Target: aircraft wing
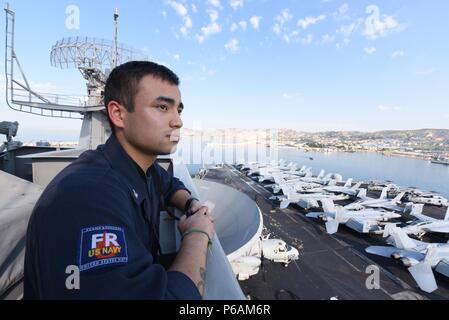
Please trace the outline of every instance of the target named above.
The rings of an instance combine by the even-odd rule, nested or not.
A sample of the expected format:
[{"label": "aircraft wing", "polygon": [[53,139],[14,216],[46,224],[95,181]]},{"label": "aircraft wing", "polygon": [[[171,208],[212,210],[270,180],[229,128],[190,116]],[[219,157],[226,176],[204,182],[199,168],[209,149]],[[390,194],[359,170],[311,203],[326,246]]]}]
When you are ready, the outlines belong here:
[{"label": "aircraft wing", "polygon": [[420,288],[422,290],[429,293],[435,291],[438,287],[431,267],[429,263],[421,262],[407,269],[409,271]]},{"label": "aircraft wing", "polygon": [[445,233],[449,233],[449,224],[445,224],[447,225],[440,225],[442,226],[435,225],[437,226],[426,228],[428,227],[423,227],[423,230],[433,232]]},{"label": "aircraft wing", "polygon": [[327,233],[329,234],[333,234],[337,232],[338,231],[339,223],[337,220],[333,219],[332,219],[328,221],[327,221],[325,225]]},{"label": "aircraft wing", "polygon": [[369,233],[370,231],[374,229],[374,227],[378,225],[377,221],[372,219],[365,218],[359,217],[352,217],[346,222],[346,226],[360,233]]},{"label": "aircraft wing", "polygon": [[320,207],[319,206],[317,199],[309,198],[300,198],[298,202],[296,203],[301,207],[305,209],[314,208]]},{"label": "aircraft wing", "polygon": [[349,204],[342,207],[346,210],[358,210],[366,208],[359,202],[354,202]]},{"label": "aircraft wing", "polygon": [[401,250],[395,247],[377,246],[370,246],[365,249],[366,252],[377,255],[385,257],[390,258],[393,253],[401,251]]},{"label": "aircraft wing", "polygon": [[449,277],[449,260],[447,259],[442,259],[438,264],[434,270],[446,276],[447,277]]},{"label": "aircraft wing", "polygon": [[400,212],[404,211],[402,210],[404,209],[396,205],[392,204],[381,204],[383,205],[379,205],[379,207],[382,207],[386,209],[395,211]]},{"label": "aircraft wing", "polygon": [[310,212],[306,214],[306,217],[314,218],[318,218],[325,213],[322,212]]},{"label": "aircraft wing", "polygon": [[395,248],[397,247],[377,246],[370,246],[365,249],[366,252],[377,255],[386,257],[391,258],[393,253],[398,253],[403,257],[409,257],[415,260],[419,261],[423,260],[425,255],[422,253],[410,250]]},{"label": "aircraft wing", "polygon": [[280,209],[284,209],[288,207],[291,202],[290,200],[286,199],[282,199],[280,203]]}]

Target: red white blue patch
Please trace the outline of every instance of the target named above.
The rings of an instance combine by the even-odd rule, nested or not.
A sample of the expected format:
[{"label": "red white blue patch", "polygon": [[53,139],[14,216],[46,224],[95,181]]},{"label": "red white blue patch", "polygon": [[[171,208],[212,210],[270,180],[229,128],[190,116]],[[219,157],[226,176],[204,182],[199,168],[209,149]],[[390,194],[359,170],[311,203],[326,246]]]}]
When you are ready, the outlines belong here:
[{"label": "red white blue patch", "polygon": [[97,226],[95,227],[84,228],[81,230],[80,247],[78,258],[80,272],[93,268],[107,265],[126,264],[128,260],[127,248],[124,229],[113,226]]}]

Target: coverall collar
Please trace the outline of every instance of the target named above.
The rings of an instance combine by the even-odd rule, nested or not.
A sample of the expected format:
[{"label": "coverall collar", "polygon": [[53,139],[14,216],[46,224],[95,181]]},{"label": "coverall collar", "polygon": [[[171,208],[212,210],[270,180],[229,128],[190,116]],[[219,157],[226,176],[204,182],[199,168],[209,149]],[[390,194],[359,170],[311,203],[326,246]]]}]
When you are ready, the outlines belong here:
[{"label": "coverall collar", "polygon": [[148,170],[146,174],[138,165],[126,152],[118,140],[114,133],[110,136],[104,145],[99,147],[112,167],[114,169],[120,172],[120,174],[128,180],[132,189],[132,195],[135,200],[140,203],[145,199],[147,193],[146,188],[147,188],[146,179],[148,178],[150,170],[154,165],[154,163]]}]

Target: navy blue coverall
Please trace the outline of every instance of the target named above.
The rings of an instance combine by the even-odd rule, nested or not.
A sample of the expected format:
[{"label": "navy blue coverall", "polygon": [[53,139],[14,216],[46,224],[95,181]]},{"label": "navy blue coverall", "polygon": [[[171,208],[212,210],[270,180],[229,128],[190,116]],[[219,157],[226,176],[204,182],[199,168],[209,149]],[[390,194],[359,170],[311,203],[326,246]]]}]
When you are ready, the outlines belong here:
[{"label": "navy blue coverall", "polygon": [[[167,271],[159,264],[155,263],[155,256],[158,248],[159,198],[156,186],[149,172],[144,173],[122,148],[115,135],[111,135],[107,142],[94,150],[84,152],[79,158],[58,174],[46,188],[34,208],[27,231],[24,279],[24,299],[201,299],[201,295],[192,280],[181,272]],[[159,175],[165,202],[168,203],[174,193],[181,189],[187,190],[182,182],[175,178],[157,164],[153,164],[152,169]],[[66,283],[68,266],[77,266],[80,271],[80,289],[68,289]]]}]

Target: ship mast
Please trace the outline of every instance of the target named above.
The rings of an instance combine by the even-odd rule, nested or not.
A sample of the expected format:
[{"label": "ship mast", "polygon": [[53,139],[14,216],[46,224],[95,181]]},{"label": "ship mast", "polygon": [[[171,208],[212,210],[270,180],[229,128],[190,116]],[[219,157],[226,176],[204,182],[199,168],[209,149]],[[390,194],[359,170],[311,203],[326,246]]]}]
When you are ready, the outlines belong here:
[{"label": "ship mast", "polygon": [[119,16],[118,12],[118,8],[116,8],[113,16],[114,20],[114,49],[112,63],[112,68],[115,68],[117,65],[117,32],[118,18]]}]

